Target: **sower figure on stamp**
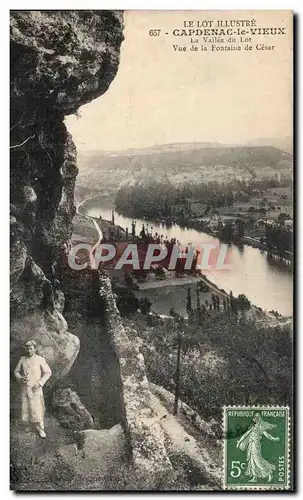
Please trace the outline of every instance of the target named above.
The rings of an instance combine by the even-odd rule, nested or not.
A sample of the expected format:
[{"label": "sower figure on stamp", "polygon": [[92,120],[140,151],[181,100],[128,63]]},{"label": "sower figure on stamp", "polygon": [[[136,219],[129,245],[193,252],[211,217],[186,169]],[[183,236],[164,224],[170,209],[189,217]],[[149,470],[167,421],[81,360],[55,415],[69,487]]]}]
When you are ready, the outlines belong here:
[{"label": "sower figure on stamp", "polygon": [[270,482],[276,467],[261,456],[261,440],[263,436],[272,441],[279,441],[279,437],[273,436],[267,431],[276,427],[276,425],[262,420],[260,413],[256,413],[253,417],[253,424],[249,430],[243,434],[241,438],[237,442],[237,447],[246,452],[247,454],[247,470],[244,474],[251,477],[250,482],[257,482],[258,479],[263,479],[268,478],[268,482]]},{"label": "sower figure on stamp", "polygon": [[42,388],[46,382],[51,376],[51,370],[45,359],[37,354],[37,344],[33,339],[25,343],[25,348],[28,355],[21,357],[14,371],[15,378],[21,383],[21,420],[26,425],[26,429],[30,431],[30,424],[34,425],[38,434],[41,438],[45,438],[46,436],[44,429],[44,414],[45,408]]}]

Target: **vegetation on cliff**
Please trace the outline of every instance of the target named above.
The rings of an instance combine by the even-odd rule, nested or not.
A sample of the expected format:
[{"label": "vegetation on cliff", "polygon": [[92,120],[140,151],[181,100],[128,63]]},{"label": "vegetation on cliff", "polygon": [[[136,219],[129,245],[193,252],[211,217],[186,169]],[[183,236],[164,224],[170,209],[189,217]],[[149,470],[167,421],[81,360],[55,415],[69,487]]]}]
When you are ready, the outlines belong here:
[{"label": "vegetation on cliff", "polygon": [[194,311],[188,321],[179,321],[175,318],[165,318],[137,315],[134,321],[123,319],[130,324],[134,324],[139,330],[143,343],[142,350],[149,379],[174,393],[175,383],[178,330],[181,335],[182,348],[181,355],[181,371],[180,398],[193,407],[204,418],[208,420],[214,418],[220,423],[222,412],[222,406],[236,404],[292,404],[292,358],[293,352],[291,334],[289,327],[264,327],[233,313],[229,310],[224,310],[213,315],[202,318]]}]

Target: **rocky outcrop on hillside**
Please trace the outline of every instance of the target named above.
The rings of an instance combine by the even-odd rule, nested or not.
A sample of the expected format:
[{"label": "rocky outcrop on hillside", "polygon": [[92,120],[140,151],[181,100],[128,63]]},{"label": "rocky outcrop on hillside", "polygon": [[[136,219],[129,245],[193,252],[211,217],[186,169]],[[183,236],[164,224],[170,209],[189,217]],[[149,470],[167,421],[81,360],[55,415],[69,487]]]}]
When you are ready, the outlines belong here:
[{"label": "rocky outcrop on hillside", "polygon": [[85,429],[91,429],[95,426],[92,417],[80,400],[79,396],[74,391],[69,388],[58,388],[54,394],[52,400],[52,405],[57,419],[61,426],[73,431],[81,431]]},{"label": "rocky outcrop on hillside", "polygon": [[13,11],[11,16],[11,200],[13,213],[23,225],[27,243],[43,271],[48,273],[50,264],[60,246],[69,236],[72,228],[71,221],[74,214],[74,183],[78,170],[76,166],[76,149],[63,122],[66,115],[76,112],[80,106],[103,94],[108,88],[118,69],[120,46],[123,38],[122,31],[122,13],[113,11],[28,11]]},{"label": "rocky outcrop on hillside", "polygon": [[79,351],[80,343],[78,338],[67,331],[68,326],[63,316],[58,310],[54,309],[52,314],[47,311],[38,310],[30,312],[20,318],[11,318],[11,354],[14,365],[17,361],[16,355],[23,354],[21,350],[22,345],[31,338],[37,342],[39,354],[43,356],[48,362],[52,370],[52,376],[47,385],[48,387],[67,375]]},{"label": "rocky outcrop on hillside", "polygon": [[122,324],[121,320],[111,288],[110,278],[103,274],[100,278],[100,295],[104,304],[106,322],[113,348],[119,361],[121,382],[121,397],[124,414],[122,415],[123,425],[135,468],[150,478],[154,477],[154,481],[159,481],[160,476],[172,470],[172,466],[166,451],[163,431],[157,420],[148,381],[146,375],[143,355],[140,353],[139,346],[129,339]]},{"label": "rocky outcrop on hillside", "polygon": [[[79,107],[101,95],[107,90],[118,69],[120,48],[123,38],[123,22],[122,13],[118,11],[12,11],[10,19],[11,39],[11,103],[10,143],[11,163],[11,256],[10,260],[11,274],[12,347],[13,359],[23,341],[29,337],[37,340],[41,351],[51,363],[54,376],[62,377],[72,364],[79,350],[79,343],[67,330],[67,326],[59,310],[44,312],[43,307],[43,288],[52,275],[52,267],[72,231],[72,219],[74,215],[74,185],[78,170],[76,164],[76,149],[64,123],[65,116],[76,112]],[[30,326],[23,329],[22,325]]]}]

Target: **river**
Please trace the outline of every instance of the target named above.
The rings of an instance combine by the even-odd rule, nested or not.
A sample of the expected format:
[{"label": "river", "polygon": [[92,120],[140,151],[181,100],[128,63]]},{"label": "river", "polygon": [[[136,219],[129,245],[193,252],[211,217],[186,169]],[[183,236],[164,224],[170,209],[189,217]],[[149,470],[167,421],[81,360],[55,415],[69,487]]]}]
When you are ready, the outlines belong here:
[{"label": "river", "polygon": [[[277,260],[268,259],[267,253],[245,245],[242,249],[234,245],[230,246],[229,255],[231,266],[230,270],[212,270],[205,273],[214,284],[228,292],[232,291],[234,295],[245,294],[252,303],[268,311],[274,310],[285,316],[291,316],[293,312],[293,280],[292,273],[289,267]],[[196,246],[208,243],[218,243],[218,239],[212,236],[193,229],[180,227],[176,224],[170,227],[151,221],[137,219],[136,231],[138,235],[143,223],[153,227],[153,232],[157,232],[168,238],[175,238],[185,245],[190,242]],[[111,220],[112,210],[103,204],[101,198],[96,198],[95,204],[90,200],[90,207],[83,207],[87,215],[97,217],[101,216],[107,220]],[[115,223],[124,228],[128,227],[129,232],[131,232],[131,218],[115,213]]]}]

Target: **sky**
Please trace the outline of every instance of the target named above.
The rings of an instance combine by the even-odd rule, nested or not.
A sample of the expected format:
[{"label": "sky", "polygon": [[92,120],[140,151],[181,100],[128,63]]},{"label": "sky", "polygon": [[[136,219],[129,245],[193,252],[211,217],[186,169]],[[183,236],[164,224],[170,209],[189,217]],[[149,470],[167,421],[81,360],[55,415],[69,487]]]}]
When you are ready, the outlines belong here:
[{"label": "sky", "polygon": [[[240,12],[200,11],[126,11],[125,17],[124,41],[121,48],[121,58],[117,75],[104,95],[79,109],[82,118],[77,119],[74,115],[66,118],[67,125],[79,150],[117,150],[148,147],[158,144],[189,142],[218,142],[232,144],[243,144],[252,140],[267,138],[277,139],[292,136],[292,37],[291,16],[289,12],[277,11]],[[174,51],[173,44],[184,45],[190,41],[188,37],[172,36],[172,29],[182,29],[184,20],[250,19],[255,18],[258,27],[285,27],[287,35],[260,38],[253,41],[254,51],[208,52]],[[274,51],[255,51],[256,41],[276,46]],[[162,29],[160,37],[149,36],[149,29]]]}]

